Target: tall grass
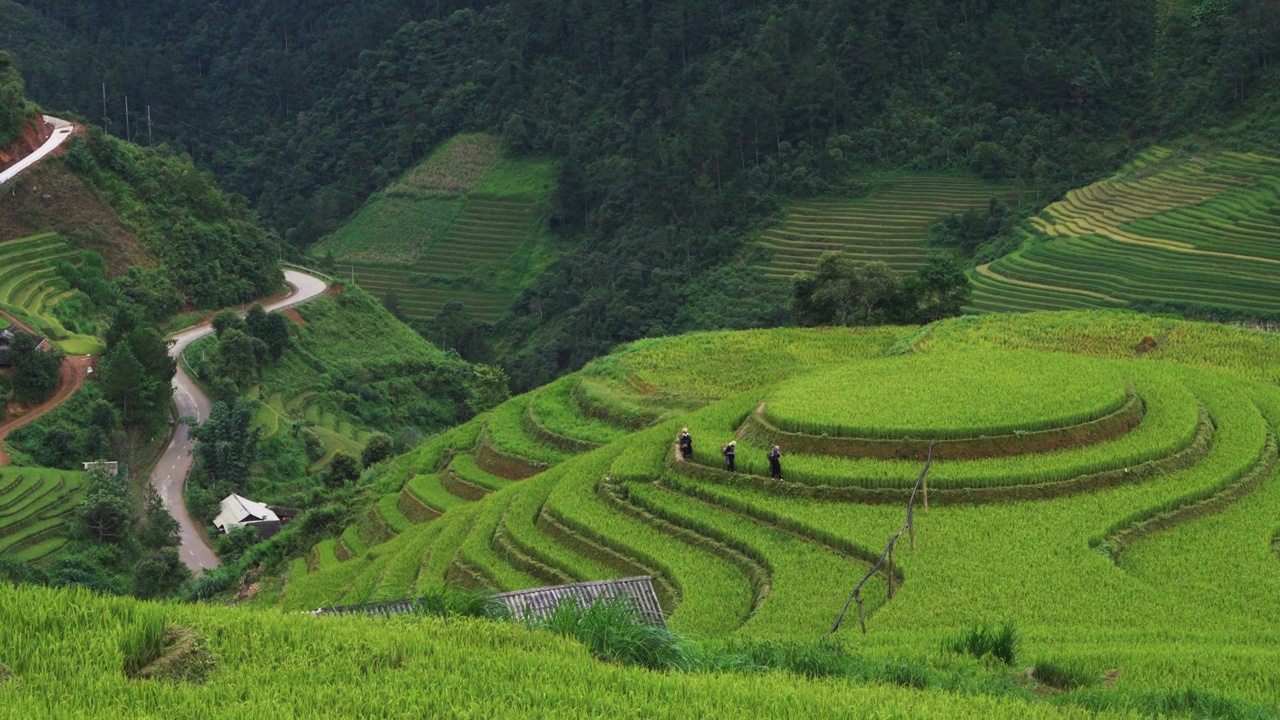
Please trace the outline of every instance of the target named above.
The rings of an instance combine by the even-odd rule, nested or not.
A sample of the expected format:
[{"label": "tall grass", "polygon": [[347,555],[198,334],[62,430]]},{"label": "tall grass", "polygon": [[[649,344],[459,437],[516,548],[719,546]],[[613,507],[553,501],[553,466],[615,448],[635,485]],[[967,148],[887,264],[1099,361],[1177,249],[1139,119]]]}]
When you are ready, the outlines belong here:
[{"label": "tall grass", "polygon": [[956,653],[969,655],[979,659],[990,657],[1011,666],[1016,660],[1021,640],[1013,620],[1008,620],[998,627],[984,623],[977,625],[966,631],[946,639],[943,643],[943,649]]}]

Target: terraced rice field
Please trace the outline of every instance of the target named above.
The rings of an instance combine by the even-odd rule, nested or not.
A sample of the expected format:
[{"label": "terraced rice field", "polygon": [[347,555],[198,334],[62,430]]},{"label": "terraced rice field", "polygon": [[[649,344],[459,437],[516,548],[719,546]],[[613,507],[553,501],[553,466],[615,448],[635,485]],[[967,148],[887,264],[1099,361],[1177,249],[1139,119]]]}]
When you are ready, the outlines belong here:
[{"label": "terraced rice field", "polygon": [[410,266],[349,262],[346,270],[362,288],[381,299],[394,290],[400,307],[408,318],[431,318],[449,301],[461,301],[467,313],[484,320],[494,320],[507,308],[515,293],[515,285],[508,287],[512,259],[520,254],[523,246],[537,231],[537,219],[531,202],[519,199],[501,198],[474,198],[468,200],[456,219],[438,237],[418,261]]},{"label": "terraced rice field", "polygon": [[1118,306],[1135,301],[1172,302],[1241,311],[1280,312],[1280,158],[1229,152],[1197,157],[1158,146],[1144,153],[1111,178],[1074,191],[1019,228],[1025,242],[1019,250],[977,270],[972,311],[1006,311]]},{"label": "terraced rice field", "polygon": [[972,178],[945,176],[915,176],[878,179],[873,183],[878,189],[868,197],[855,199],[832,198],[807,200],[791,204],[781,224],[764,232],[758,242],[775,253],[766,273],[770,277],[788,278],[798,272],[812,270],[824,253],[843,250],[860,261],[884,261],[900,273],[913,273],[924,264],[928,251],[926,244],[928,227],[954,213],[976,208],[986,208],[992,197],[1008,198],[1011,187],[987,184]]},{"label": "terraced rice field", "polygon": [[[357,458],[371,432],[357,427],[321,407],[318,396],[315,392],[305,392],[289,396],[277,391],[263,396],[254,420],[255,425],[262,428],[261,440],[267,440],[281,432],[290,432],[293,422],[303,423],[325,443],[326,455],[313,463],[310,469],[314,471],[325,466],[335,453],[340,450]],[[259,394],[256,388],[250,388],[249,395],[256,398]]]},{"label": "terraced rice field", "polygon": [[83,473],[30,468],[0,468],[0,558],[31,561],[51,556],[68,542],[65,536],[68,524],[82,493],[84,478]]},{"label": "terraced rice field", "polygon": [[[1280,336],[1124,313],[1081,313],[959,318],[927,329],[715,333],[639,342],[561,381],[519,398],[393,462],[387,473],[405,482],[331,545],[318,545],[305,573],[292,572],[278,598],[283,609],[401,597],[444,583],[504,589],[641,574],[652,575],[672,627],[695,636],[817,638],[827,633],[856,582],[869,572],[906,516],[908,498],[932,444],[926,510],[918,497],[911,537],[897,542],[892,569],[881,564],[861,591],[866,636],[853,609],[838,635],[869,659],[933,657],[942,639],[977,622],[1012,618],[1024,635],[1020,664],[1055,659],[1102,673],[1121,667],[1115,687],[1137,695],[1185,688],[1275,712],[1280,590],[1280,392],[1272,382],[1280,371]],[[691,461],[676,460],[672,441],[686,425],[695,440]],[[783,478],[771,478],[765,451],[775,442],[783,447]],[[737,470],[724,471],[720,448],[737,440]]]},{"label": "terraced rice field", "polygon": [[76,293],[57,272],[57,264],[62,261],[74,261],[81,252],[52,232],[8,241],[0,242],[0,309],[15,315],[47,337],[66,352],[73,354],[91,354],[101,350],[101,344],[93,337],[69,332],[54,315],[53,310],[60,302]]},{"label": "terraced rice field", "polygon": [[491,134],[458,135],[370,202],[342,228],[316,245],[315,254],[334,253],[339,276],[351,278],[380,300],[394,291],[403,314],[411,318],[432,318],[448,301],[460,301],[468,314],[483,320],[494,320],[505,310],[520,287],[543,263],[545,202],[554,186],[554,167],[547,161],[502,159],[500,138]]}]

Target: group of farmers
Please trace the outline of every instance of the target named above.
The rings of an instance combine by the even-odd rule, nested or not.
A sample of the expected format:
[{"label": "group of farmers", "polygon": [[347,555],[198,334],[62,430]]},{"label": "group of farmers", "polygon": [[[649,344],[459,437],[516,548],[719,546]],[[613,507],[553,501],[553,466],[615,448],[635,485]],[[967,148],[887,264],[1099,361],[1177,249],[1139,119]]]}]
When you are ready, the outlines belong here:
[{"label": "group of farmers", "polygon": [[[688,427],[683,427],[678,437],[678,446],[680,454],[683,460],[687,461],[691,459],[693,454],[693,442]],[[782,473],[780,459],[781,454],[779,445],[773,445],[767,454],[772,478],[782,480]],[[724,458],[725,470],[729,472],[735,472],[736,439],[723,446],[721,452]]]}]

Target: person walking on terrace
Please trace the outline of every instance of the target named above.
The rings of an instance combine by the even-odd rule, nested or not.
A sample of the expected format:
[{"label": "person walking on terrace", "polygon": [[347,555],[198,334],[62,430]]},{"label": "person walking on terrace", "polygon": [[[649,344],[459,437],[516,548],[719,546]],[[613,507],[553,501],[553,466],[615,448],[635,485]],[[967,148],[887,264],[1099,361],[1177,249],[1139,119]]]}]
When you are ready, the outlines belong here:
[{"label": "person walking on terrace", "polygon": [[681,457],[684,461],[688,461],[692,458],[693,450],[693,443],[688,428],[684,427],[681,431],[678,438],[678,446]]},{"label": "person walking on terrace", "polygon": [[731,442],[722,448],[722,454],[724,455],[726,472],[735,472],[735,456],[736,440]]},{"label": "person walking on terrace", "polygon": [[782,480],[782,473],[780,461],[780,446],[774,445],[767,455],[770,466],[771,477],[776,480]]}]

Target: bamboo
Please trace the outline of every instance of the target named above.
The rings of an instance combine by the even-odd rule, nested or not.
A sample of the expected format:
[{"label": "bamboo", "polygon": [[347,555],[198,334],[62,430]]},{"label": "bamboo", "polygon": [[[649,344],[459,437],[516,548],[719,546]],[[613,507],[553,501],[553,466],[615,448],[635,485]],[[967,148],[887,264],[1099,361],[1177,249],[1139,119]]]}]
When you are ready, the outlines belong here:
[{"label": "bamboo", "polygon": [[894,538],[891,538],[888,553],[888,599],[894,598],[895,582],[894,553]]}]

